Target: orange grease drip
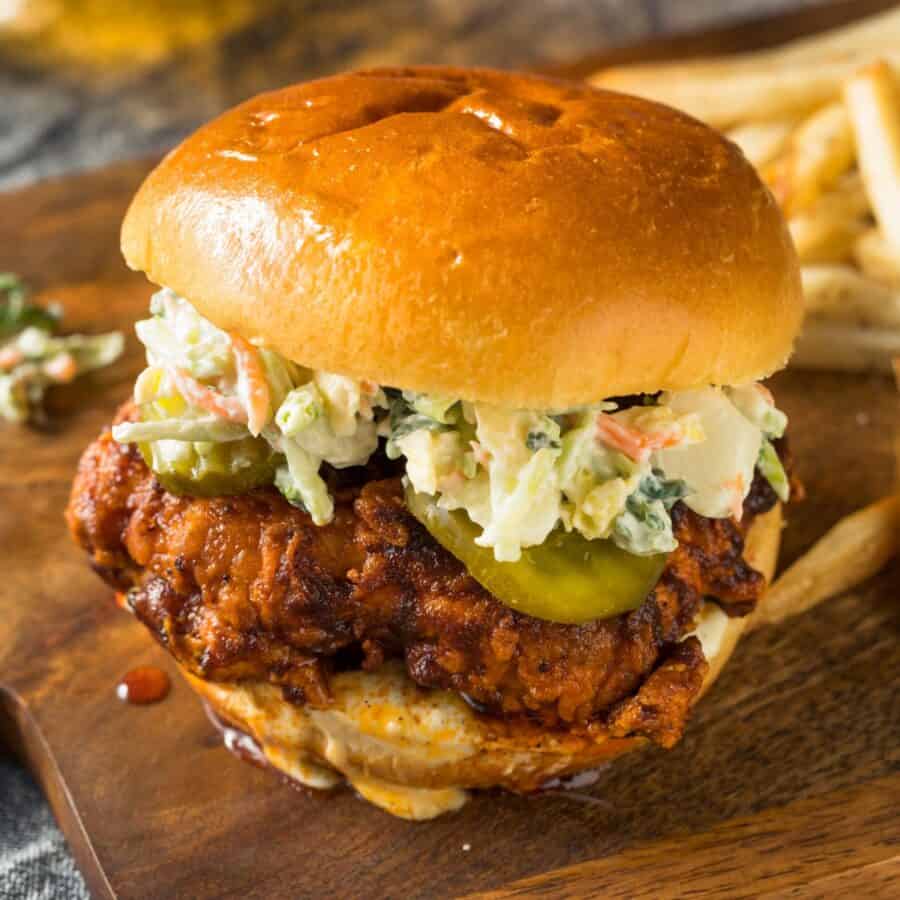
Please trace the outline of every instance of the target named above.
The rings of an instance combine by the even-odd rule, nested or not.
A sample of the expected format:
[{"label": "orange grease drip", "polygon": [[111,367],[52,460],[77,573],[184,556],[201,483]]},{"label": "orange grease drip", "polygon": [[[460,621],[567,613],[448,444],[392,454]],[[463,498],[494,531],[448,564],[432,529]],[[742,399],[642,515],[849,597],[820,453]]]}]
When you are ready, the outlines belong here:
[{"label": "orange grease drip", "polygon": [[116,686],[116,694],[119,699],[134,705],[147,705],[161,701],[168,695],[170,688],[170,679],[164,671],[154,666],[142,666],[129,671]]}]

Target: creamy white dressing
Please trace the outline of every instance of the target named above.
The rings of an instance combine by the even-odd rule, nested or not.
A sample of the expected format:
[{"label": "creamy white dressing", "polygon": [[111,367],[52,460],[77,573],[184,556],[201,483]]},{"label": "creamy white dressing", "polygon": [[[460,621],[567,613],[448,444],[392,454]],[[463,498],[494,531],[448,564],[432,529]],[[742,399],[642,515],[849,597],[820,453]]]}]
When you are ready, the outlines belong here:
[{"label": "creamy white dressing", "polygon": [[676,548],[669,511],[679,499],[704,517],[739,516],[758,464],[782,496],[788,483],[768,440],[782,434],[786,419],[761,386],[711,387],[633,399],[630,404],[605,401],[575,409],[547,411],[519,410],[394,389],[332,373],[307,370],[264,348],[249,345],[200,316],[188,301],[165,289],[152,299],[153,318],[137,324],[137,334],[147,349],[148,366],[134,387],[141,421],[120,424],[113,430],[116,440],[143,442],[156,472],[201,478],[207,470],[236,477],[266,459],[274,474],[268,476],[289,501],[307,510],[318,525],[329,522],[334,506],[320,471],[323,463],[339,468],[364,464],[385,438],[388,457],[404,459],[406,477],[417,492],[432,495],[440,508],[464,510],[482,530],[477,543],[492,549],[498,561],[516,561],[524,548],[541,544],[555,528],[578,532],[589,539],[610,539],[634,554],[666,553]]}]

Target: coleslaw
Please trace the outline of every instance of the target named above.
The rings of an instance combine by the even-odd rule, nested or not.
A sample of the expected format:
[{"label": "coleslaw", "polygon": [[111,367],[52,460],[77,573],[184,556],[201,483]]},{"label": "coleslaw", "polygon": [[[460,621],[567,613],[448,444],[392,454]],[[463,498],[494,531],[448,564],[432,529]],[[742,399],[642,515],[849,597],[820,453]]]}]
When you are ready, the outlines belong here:
[{"label": "coleslaw", "polygon": [[152,298],[152,317],[137,324],[137,335],[146,347],[148,366],[137,379],[134,395],[140,419],[114,426],[115,440],[140,443],[154,472],[199,484],[213,473],[224,488],[270,483],[320,525],[331,521],[334,505],[321,472],[323,463],[339,468],[364,464],[381,444],[388,458],[405,460],[405,477],[416,492],[430,496],[441,509],[462,510],[482,529],[476,543],[491,548],[497,561],[517,561],[523,548],[542,544],[555,529],[577,532],[589,539],[610,539],[627,552],[646,556],[675,549],[670,510],[679,499],[703,516],[739,518],[757,466],[783,500],[788,498],[788,480],[771,442],[782,435],[787,421],[767,390],[759,384],[700,388],[552,411],[512,410],[457,398],[406,391],[336,374],[306,369],[257,344],[217,328],[174,292],[164,288]]},{"label": "coleslaw", "polygon": [[43,402],[46,391],[54,385],[66,384],[83,374],[109,365],[121,355],[124,345],[123,336],[118,332],[96,335],[73,334],[61,336],[55,334],[61,321],[62,311],[58,306],[42,307],[29,302],[27,289],[18,277],[10,273],[0,273],[0,290],[5,296],[0,304],[0,417],[12,422],[40,421],[45,418]]}]

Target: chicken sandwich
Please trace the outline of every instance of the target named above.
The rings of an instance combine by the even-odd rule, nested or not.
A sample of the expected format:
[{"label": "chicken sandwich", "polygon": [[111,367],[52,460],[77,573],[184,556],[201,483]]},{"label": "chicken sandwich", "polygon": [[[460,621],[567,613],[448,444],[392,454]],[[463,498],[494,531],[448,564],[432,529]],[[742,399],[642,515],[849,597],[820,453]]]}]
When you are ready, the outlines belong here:
[{"label": "chicken sandwich", "polygon": [[220,718],[251,736],[271,765],[304,784],[327,788],[345,780],[370,801],[407,818],[427,818],[462,805],[468,789],[493,786],[528,792],[651,741],[668,748],[680,738],[691,708],[725,662],[771,575],[790,478],[783,436],[787,420],[760,380],[784,365],[800,325],[802,305],[796,256],[776,203],[736,146],[690,117],[649,101],[537,77],[480,70],[413,68],[347,74],[264,94],[221,116],[171,152],[141,186],[123,223],[122,246],[127,263],[161,286],[136,331],[148,357],[131,399],[83,457],[67,515],[75,537]]}]

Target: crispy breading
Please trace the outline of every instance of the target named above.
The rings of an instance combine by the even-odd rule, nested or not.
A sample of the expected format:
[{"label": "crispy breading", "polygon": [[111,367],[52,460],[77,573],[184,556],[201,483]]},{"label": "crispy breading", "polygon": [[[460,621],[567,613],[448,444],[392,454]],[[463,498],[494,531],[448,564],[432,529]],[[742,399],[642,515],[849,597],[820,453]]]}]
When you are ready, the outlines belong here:
[{"label": "crispy breading", "polygon": [[[678,738],[707,666],[696,640],[678,644],[691,629],[704,598],[713,597],[732,615],[751,610],[765,580],[742,559],[742,531],[733,521],[704,519],[680,504],[672,511],[678,545],[655,589],[633,613],[577,626],[542,621],[513,611],[494,598],[407,512],[399,477],[382,477],[372,468],[333,479],[335,521],[320,528],[273,489],[217,498],[180,497],[165,491],[133,448],[118,445],[107,432],[88,448],[82,460],[67,514],[71,529],[104,579],[127,593],[130,607],[180,663],[200,677],[213,680],[263,679],[282,686],[289,700],[317,705],[328,704],[328,674],[339,666],[377,667],[385,658],[404,658],[409,676],[421,686],[456,690],[485,714],[534,717],[549,727],[584,728],[607,721],[619,733],[641,733],[669,746]],[[771,501],[760,484],[748,500],[743,527]]]}]

